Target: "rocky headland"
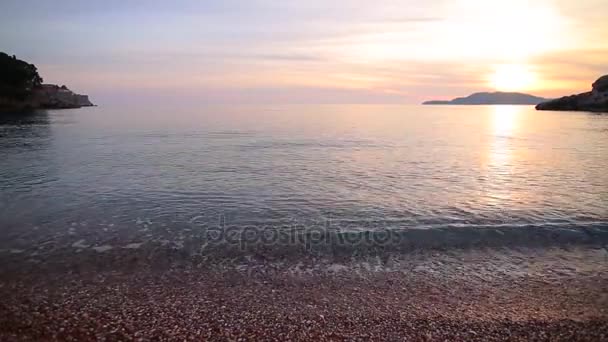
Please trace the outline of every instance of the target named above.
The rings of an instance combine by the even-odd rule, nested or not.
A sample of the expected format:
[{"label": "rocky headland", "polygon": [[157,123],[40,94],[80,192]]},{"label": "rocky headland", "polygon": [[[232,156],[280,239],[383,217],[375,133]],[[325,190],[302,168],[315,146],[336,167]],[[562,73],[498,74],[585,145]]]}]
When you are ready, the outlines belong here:
[{"label": "rocky headland", "polygon": [[592,91],[563,97],[557,99],[541,103],[536,106],[537,110],[569,111],[608,112],[608,75],[604,75],[597,80],[592,84]]},{"label": "rocky headland", "polygon": [[86,95],[81,95],[74,92],[69,89],[64,85],[60,86],[53,84],[43,84],[43,79],[38,73],[37,69],[34,65],[18,59],[5,53],[0,53],[0,112],[15,112],[39,109],[56,109],[77,108],[89,106],[95,106]]},{"label": "rocky headland", "polygon": [[465,97],[461,97],[450,100],[435,100],[423,102],[423,105],[535,105],[547,100],[544,98],[522,93],[512,92],[478,92]]},{"label": "rocky headland", "polygon": [[62,109],[63,108],[77,108],[91,106],[95,105],[90,101],[88,96],[75,93],[69,89],[65,85],[61,86],[51,84],[42,84],[41,87],[34,90],[33,98],[39,107],[44,108]]}]

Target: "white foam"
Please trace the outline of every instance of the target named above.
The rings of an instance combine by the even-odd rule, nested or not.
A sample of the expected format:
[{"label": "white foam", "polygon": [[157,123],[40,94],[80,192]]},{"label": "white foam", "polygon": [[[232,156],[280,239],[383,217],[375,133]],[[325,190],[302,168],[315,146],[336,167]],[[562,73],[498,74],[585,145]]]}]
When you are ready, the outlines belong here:
[{"label": "white foam", "polygon": [[112,249],[113,249],[113,247],[108,245],[101,245],[103,246],[99,246],[93,247],[91,248],[97,252],[101,252],[100,253],[108,251]]},{"label": "white foam", "polygon": [[90,246],[84,243],[87,242],[84,240],[84,238],[73,243],[71,246],[75,248],[87,248]]}]

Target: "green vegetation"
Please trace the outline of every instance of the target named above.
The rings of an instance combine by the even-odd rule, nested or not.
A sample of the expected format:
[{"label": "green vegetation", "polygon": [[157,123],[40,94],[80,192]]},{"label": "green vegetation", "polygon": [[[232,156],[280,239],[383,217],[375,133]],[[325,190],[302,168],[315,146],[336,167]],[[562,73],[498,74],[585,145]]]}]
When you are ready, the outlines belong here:
[{"label": "green vegetation", "polygon": [[0,98],[3,98],[11,100],[24,100],[32,93],[33,89],[40,86],[43,81],[42,77],[38,74],[37,68],[34,65],[18,59],[14,56],[9,56],[8,54],[0,52]]}]

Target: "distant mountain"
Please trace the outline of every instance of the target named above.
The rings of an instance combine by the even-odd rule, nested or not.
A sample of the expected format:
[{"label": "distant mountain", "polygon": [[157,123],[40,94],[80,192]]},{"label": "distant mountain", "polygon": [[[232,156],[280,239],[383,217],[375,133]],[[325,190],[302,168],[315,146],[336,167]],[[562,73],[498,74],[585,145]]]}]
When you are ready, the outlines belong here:
[{"label": "distant mountain", "polygon": [[541,103],[536,106],[536,110],[567,111],[579,111],[600,112],[604,112],[608,113],[608,75],[604,75],[593,83],[591,91],[575,95],[567,96]]},{"label": "distant mountain", "polygon": [[449,101],[443,100],[436,100],[423,102],[423,105],[536,105],[549,99],[543,98],[527,94],[514,92],[478,92],[465,97],[459,97]]}]

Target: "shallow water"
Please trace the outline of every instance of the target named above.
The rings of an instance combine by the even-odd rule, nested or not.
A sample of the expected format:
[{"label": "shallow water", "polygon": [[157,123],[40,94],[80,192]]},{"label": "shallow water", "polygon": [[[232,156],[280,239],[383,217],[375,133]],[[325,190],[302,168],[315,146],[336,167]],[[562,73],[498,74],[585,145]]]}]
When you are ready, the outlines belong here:
[{"label": "shallow water", "polygon": [[331,227],[343,231],[407,230],[412,228],[466,231],[491,228],[499,232],[506,227],[554,229],[605,229],[608,225],[608,116],[584,113],[540,112],[526,106],[302,106],[212,106],[193,108],[105,107],[43,112],[23,118],[3,118],[0,128],[0,246],[5,249],[27,247],[30,240],[43,240],[70,234],[75,242],[88,234],[137,234],[139,240],[152,239],[159,234],[182,237],[194,228],[216,226],[283,228]]}]

